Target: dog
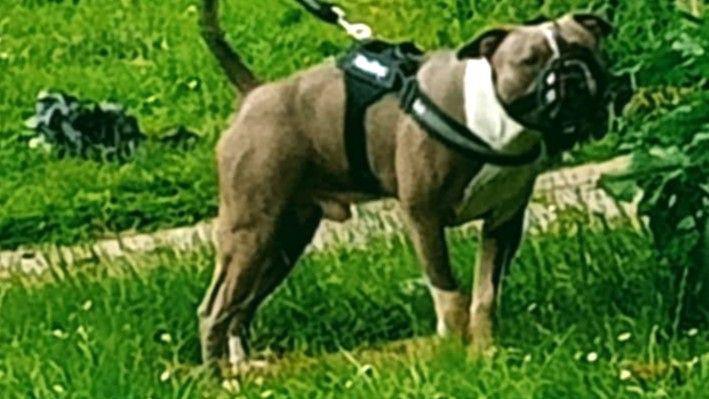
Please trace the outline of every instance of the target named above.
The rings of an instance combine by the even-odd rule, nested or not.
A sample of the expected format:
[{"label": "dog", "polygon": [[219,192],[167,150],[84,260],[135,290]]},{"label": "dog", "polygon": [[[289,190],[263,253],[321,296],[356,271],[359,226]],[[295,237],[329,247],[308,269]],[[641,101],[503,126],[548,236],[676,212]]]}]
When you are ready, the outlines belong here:
[{"label": "dog", "polygon": [[[261,303],[287,277],[324,218],[342,222],[350,218],[350,204],[388,197],[396,198],[404,214],[412,242],[430,287],[437,318],[437,334],[466,338],[474,348],[485,349],[492,344],[492,316],[504,273],[522,241],[525,210],[549,148],[555,148],[555,136],[546,136],[511,117],[505,107],[528,93],[548,62],[559,54],[555,36],[600,56],[599,44],[613,29],[603,18],[588,14],[570,14],[555,20],[488,30],[458,49],[431,52],[416,75],[423,91],[444,110],[499,150],[522,151],[543,142],[544,154],[537,161],[521,166],[500,167],[463,156],[435,140],[404,112],[394,96],[387,95],[370,107],[366,114],[367,156],[382,191],[376,194],[364,193],[352,180],[344,148],[345,87],[342,70],[328,62],[279,81],[258,86],[244,98],[241,108],[218,142],[216,152],[219,181],[219,212],[215,224],[216,266],[212,282],[198,311],[202,351],[204,362],[225,361],[236,367],[248,361],[248,326]],[[483,222],[472,294],[461,293],[451,268],[443,229],[481,218]],[[602,136],[608,128],[595,110],[587,109],[580,116],[586,129]]]}]

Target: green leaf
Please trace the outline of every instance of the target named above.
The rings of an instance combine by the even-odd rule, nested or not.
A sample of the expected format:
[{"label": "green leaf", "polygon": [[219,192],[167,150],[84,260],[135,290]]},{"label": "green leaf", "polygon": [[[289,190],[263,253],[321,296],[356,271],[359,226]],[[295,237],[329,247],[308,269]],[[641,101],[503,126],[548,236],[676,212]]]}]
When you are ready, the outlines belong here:
[{"label": "green leaf", "polygon": [[639,189],[639,188],[635,181],[614,176],[604,175],[599,182],[599,186],[611,195],[611,196],[620,201],[631,202],[635,196]]},{"label": "green leaf", "polygon": [[692,216],[688,216],[683,219],[680,222],[676,227],[680,230],[690,230],[695,228],[696,224],[695,220]]}]

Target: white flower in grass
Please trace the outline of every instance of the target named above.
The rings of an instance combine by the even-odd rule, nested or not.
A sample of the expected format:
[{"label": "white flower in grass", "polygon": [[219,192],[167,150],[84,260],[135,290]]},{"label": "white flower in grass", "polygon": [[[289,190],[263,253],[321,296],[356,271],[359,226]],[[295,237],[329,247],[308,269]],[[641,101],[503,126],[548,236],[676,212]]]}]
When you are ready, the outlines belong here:
[{"label": "white flower in grass", "polygon": [[690,337],[693,337],[699,334],[697,333],[699,332],[697,328],[693,328],[687,331],[687,335]]},{"label": "white flower in grass", "polygon": [[64,331],[60,329],[56,329],[52,331],[52,335],[57,338],[62,339],[66,339],[68,336],[68,334]]},{"label": "white flower in grass", "polygon": [[646,392],[639,386],[631,386],[625,389],[629,392],[635,393],[642,396],[645,396]]},{"label": "white flower in grass", "polygon": [[618,335],[617,340],[620,342],[625,342],[629,340],[632,336],[633,335],[629,332],[625,332]]},{"label": "white flower in grass", "polygon": [[172,375],[172,371],[168,368],[162,372],[159,378],[161,382],[165,382],[169,380],[170,379]]},{"label": "white flower in grass", "polygon": [[625,369],[621,369],[619,373],[619,379],[622,381],[626,381],[632,378],[632,374],[629,370]]},{"label": "white flower in grass", "polygon": [[593,363],[597,361],[599,356],[598,355],[596,352],[591,352],[586,355],[586,359],[589,363]]},{"label": "white flower in grass", "polygon": [[65,392],[65,388],[58,384],[56,384],[52,386],[52,389],[55,393],[60,394],[66,393]]},{"label": "white flower in grass", "polygon": [[88,333],[86,329],[83,325],[82,325],[78,327],[76,332],[84,341],[88,341]]},{"label": "white flower in grass", "polygon": [[87,301],[83,303],[82,308],[84,311],[88,311],[92,308],[92,304],[93,305],[91,300],[87,300]]},{"label": "white flower in grass", "polygon": [[168,343],[172,342],[172,338],[170,334],[166,333],[162,333],[160,336],[160,341],[165,342],[163,343]]},{"label": "white flower in grass", "polygon": [[[687,362],[687,365],[690,370],[692,369],[699,364],[700,360],[699,357],[694,356],[691,360]],[[2,372],[0,370],[0,376],[2,376]]]},{"label": "white flower in grass", "polygon": [[42,148],[49,144],[46,141],[43,137],[35,137],[31,139],[30,139],[28,143],[29,148],[31,149]]}]

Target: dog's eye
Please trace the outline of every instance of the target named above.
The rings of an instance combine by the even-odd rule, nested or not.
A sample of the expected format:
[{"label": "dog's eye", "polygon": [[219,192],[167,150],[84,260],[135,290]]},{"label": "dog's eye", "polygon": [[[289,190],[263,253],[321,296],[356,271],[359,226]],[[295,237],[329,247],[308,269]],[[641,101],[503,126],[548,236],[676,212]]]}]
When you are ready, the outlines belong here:
[{"label": "dog's eye", "polygon": [[533,66],[538,64],[539,60],[539,56],[537,54],[533,53],[522,59],[522,64],[529,66]]}]

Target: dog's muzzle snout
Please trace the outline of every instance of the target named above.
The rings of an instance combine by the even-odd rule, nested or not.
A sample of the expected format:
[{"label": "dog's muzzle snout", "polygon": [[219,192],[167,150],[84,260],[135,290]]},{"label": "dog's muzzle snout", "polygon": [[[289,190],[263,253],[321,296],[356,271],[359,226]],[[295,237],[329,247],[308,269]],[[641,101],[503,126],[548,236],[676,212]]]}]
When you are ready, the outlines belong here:
[{"label": "dog's muzzle snout", "polygon": [[553,152],[567,150],[577,143],[593,138],[601,138],[608,132],[609,109],[612,104],[616,114],[620,113],[632,94],[628,76],[615,76],[609,73],[591,49],[575,44],[564,44],[563,51],[558,51],[558,43],[554,42],[555,57],[550,61],[535,81],[531,92],[507,105],[507,112],[522,124],[543,133],[549,150]]}]

